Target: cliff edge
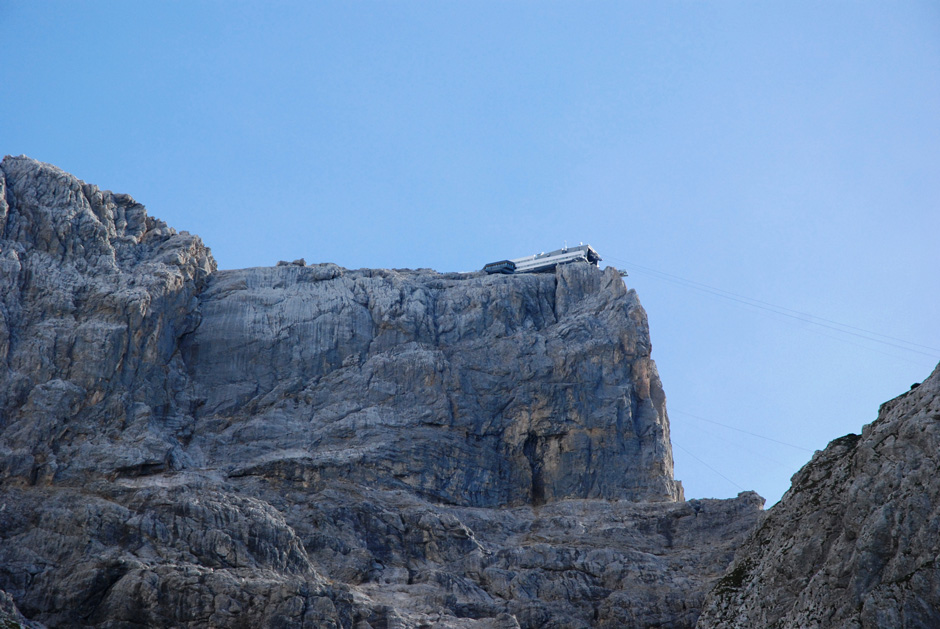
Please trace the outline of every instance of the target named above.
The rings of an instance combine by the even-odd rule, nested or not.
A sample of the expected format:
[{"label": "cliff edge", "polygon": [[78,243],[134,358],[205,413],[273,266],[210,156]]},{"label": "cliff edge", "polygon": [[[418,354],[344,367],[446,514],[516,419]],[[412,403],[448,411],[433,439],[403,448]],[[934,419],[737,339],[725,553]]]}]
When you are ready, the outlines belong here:
[{"label": "cliff edge", "polygon": [[635,501],[677,501],[682,489],[674,480],[664,393],[652,360],[645,312],[613,268],[603,272],[587,264],[562,265],[555,273],[512,276],[477,274],[440,274],[429,271],[348,270],[326,264],[214,272],[199,298],[200,326],[182,340],[181,353],[193,383],[190,405],[196,426],[192,444],[209,464],[225,463],[229,474],[301,478],[320,487],[330,479],[343,478],[368,485],[410,490],[436,501],[469,506],[538,505],[564,498],[613,498]]},{"label": "cliff edge", "polygon": [[762,499],[748,492],[733,500],[682,501],[681,486],[673,479],[666,400],[652,359],[645,312],[615,271],[575,264],[537,275],[441,274],[425,270],[350,270],[326,264],[220,271],[200,239],[153,219],[132,197],[100,190],[52,166],[22,156],[0,163],[0,599],[4,622],[55,627],[480,627],[694,626],[705,593],[724,571],[741,539],[761,517]]}]

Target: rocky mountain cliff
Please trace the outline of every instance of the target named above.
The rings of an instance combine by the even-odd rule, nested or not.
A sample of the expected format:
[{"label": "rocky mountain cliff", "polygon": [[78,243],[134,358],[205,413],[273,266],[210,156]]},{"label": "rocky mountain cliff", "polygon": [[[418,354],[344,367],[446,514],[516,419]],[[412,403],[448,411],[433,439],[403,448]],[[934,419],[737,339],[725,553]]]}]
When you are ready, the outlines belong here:
[{"label": "rocky mountain cliff", "polygon": [[910,391],[882,405],[877,420],[863,429],[861,435],[851,434],[832,442],[793,477],[791,488],[740,550],[734,566],[710,594],[698,626],[703,629],[757,627],[839,629],[900,627],[915,628],[940,627],[940,485],[937,478],[940,467],[940,365],[928,379]]},{"label": "rocky mountain cliff", "polygon": [[673,477],[665,396],[652,359],[646,313],[615,271],[575,264],[537,275],[441,274],[426,270],[349,270],[325,264],[219,271],[200,238],[171,229],[128,196],[100,190],[44,163],[9,156],[0,165],[0,627],[171,627],[497,628],[940,627],[940,505],[936,470],[940,439],[940,369],[917,388],[884,405],[876,423],[831,444],[796,475],[789,494],[766,515],[752,491],[731,500],[685,500]]},{"label": "rocky mountain cliff", "polygon": [[[645,313],[612,268],[604,274],[586,264],[561,267],[556,275],[493,276],[412,271],[348,271],[331,264],[218,271],[198,237],[175,233],[126,196],[105,193],[28,159],[8,159],[4,164],[6,192],[0,356],[8,361],[0,401],[8,427],[29,426],[30,435],[10,435],[14,452],[5,469],[11,476],[73,482],[104,474],[127,476],[212,465],[240,477],[260,473],[320,479],[339,478],[411,490],[443,502],[480,506],[540,503],[567,497],[676,501],[682,492],[674,481],[663,392],[650,351]],[[77,419],[66,429],[60,421],[67,415]]]},{"label": "rocky mountain cliff", "polygon": [[214,272],[199,299],[200,325],[181,340],[181,355],[193,384],[185,400],[195,422],[189,452],[199,451],[200,465],[238,462],[228,473],[239,476],[260,475],[300,479],[317,488],[338,477],[373,486],[410,490],[435,501],[468,506],[538,505],[563,498],[614,498],[675,502],[682,493],[672,477],[672,462],[663,392],[650,352],[645,313],[613,268],[604,273],[587,264],[560,266],[556,274],[510,276],[439,274],[427,271],[351,271],[329,265],[291,266]]},{"label": "rocky mountain cliff", "polygon": [[762,499],[750,493],[733,500],[682,501],[681,487],[673,478],[665,397],[652,359],[645,312],[615,271],[575,264],[541,275],[440,274],[429,271],[348,270],[329,264],[219,271],[202,241],[152,218],[130,197],[100,190],[46,164],[19,156],[0,164],[0,579],[1,612],[9,623],[33,622],[52,627],[482,627],[693,626],[706,592],[726,568],[738,544],[761,516]]}]

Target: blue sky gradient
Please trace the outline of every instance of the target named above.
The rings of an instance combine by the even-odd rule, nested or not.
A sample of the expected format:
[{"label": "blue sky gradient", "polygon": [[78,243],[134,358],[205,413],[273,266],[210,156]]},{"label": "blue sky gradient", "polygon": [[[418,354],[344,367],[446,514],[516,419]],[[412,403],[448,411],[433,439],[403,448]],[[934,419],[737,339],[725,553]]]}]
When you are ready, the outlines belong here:
[{"label": "blue sky gradient", "polygon": [[[131,194],[172,226],[202,235],[223,269],[263,265],[300,257],[352,267],[429,267],[442,271],[478,269],[490,261],[589,241],[611,265],[624,269],[650,315],[653,349],[669,400],[678,477],[691,497],[726,497],[753,488],[774,503],[812,451],[876,418],[877,406],[925,377],[940,359],[940,305],[940,5],[934,2],[665,2],[317,2],[0,2],[0,151],[47,161],[101,187]],[[907,348],[872,341],[867,333],[841,331],[699,290],[646,269],[652,269],[759,300],[920,344]]]}]

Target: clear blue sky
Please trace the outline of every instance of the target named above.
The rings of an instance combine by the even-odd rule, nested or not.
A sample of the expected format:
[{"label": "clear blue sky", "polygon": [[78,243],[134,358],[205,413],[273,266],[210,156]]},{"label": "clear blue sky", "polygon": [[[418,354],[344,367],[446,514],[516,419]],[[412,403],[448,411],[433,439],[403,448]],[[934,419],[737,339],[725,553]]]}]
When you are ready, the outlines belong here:
[{"label": "clear blue sky", "polygon": [[755,299],[932,347],[940,347],[940,6],[935,2],[316,2],[35,2],[0,0],[0,151],[45,160],[104,188],[130,193],[159,218],[203,237],[224,269],[267,264],[301,257],[353,267],[430,267],[441,271],[477,269],[490,260],[526,255],[579,241],[589,242],[614,266],[627,269],[652,322],[653,349],[669,400],[678,477],[691,497],[726,497],[747,487],[775,502],[811,453],[703,421],[699,417],[811,450],[874,420],[878,405],[925,377],[940,358],[939,350],[907,351],[703,292],[640,269],[646,267]]}]

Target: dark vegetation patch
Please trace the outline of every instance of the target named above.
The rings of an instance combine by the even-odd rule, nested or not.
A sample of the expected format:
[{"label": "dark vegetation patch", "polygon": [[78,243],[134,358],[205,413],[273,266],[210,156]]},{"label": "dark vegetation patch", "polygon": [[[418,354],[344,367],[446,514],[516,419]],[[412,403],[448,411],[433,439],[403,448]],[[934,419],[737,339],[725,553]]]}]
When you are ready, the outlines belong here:
[{"label": "dark vegetation patch", "polygon": [[754,567],[754,563],[748,559],[735,566],[730,572],[720,579],[715,587],[715,593],[720,596],[724,596],[735,593],[741,589],[750,576],[751,571]]}]

